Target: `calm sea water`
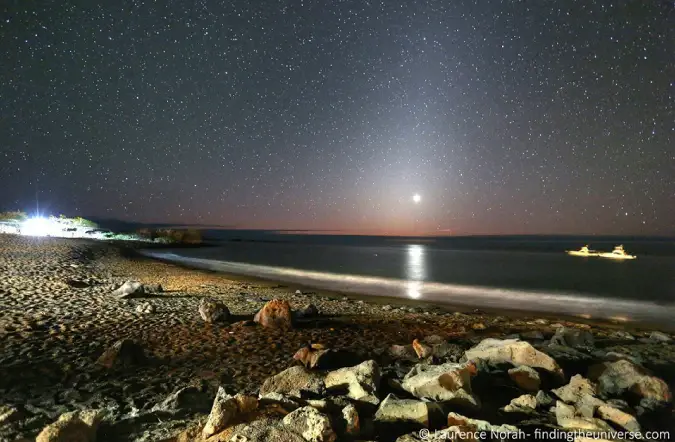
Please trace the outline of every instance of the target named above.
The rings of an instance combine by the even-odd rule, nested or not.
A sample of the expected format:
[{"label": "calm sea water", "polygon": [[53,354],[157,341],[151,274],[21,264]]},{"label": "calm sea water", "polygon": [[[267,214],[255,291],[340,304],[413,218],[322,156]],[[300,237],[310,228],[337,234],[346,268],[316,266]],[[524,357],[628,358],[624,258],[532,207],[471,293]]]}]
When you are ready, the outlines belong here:
[{"label": "calm sea water", "polygon": [[[545,311],[660,322],[669,321],[675,311],[675,240],[664,238],[538,237],[409,238],[285,235],[221,232],[218,246],[195,249],[173,250],[155,256],[209,269],[296,283],[324,289],[413,298],[428,301],[489,307]],[[629,253],[638,255],[638,260],[618,261],[594,257],[584,258],[565,255],[564,250],[577,249],[586,243],[596,250],[611,251],[615,245],[622,244]]]}]

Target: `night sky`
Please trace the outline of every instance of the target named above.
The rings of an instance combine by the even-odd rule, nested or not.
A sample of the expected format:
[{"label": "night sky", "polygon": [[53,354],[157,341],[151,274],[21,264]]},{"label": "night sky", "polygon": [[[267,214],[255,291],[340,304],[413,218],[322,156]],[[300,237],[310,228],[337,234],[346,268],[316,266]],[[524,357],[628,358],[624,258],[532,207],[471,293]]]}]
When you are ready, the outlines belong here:
[{"label": "night sky", "polygon": [[229,227],[383,233],[492,234],[527,233],[675,234],[675,2],[670,0],[490,1],[308,1],[29,1],[13,0],[0,5],[0,209],[34,209],[37,189],[41,208],[47,212],[141,221],[213,224]]}]

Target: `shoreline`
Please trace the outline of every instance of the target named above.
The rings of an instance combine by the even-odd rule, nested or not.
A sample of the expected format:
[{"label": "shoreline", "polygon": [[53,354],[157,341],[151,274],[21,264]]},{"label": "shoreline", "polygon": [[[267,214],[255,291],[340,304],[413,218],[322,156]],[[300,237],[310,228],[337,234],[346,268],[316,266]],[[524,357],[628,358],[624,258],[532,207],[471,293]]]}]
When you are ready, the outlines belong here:
[{"label": "shoreline", "polygon": [[[535,316],[555,320],[575,321],[590,325],[594,325],[634,330],[648,330],[657,329],[675,332],[675,323],[669,320],[660,322],[654,321],[606,318],[600,317],[591,318],[583,314],[559,313],[554,312],[549,309],[519,309],[504,307],[495,307],[480,304],[480,298],[475,306],[470,306],[465,303],[454,303],[450,301],[443,301],[437,298],[425,299],[416,299],[411,297],[364,293],[357,290],[341,290],[337,288],[325,288],[319,284],[315,284],[291,281],[280,278],[233,273],[196,264],[191,264],[186,260],[181,261],[168,259],[144,253],[144,248],[137,248],[132,252],[139,256],[187,269],[210,272],[235,280],[288,286],[303,291],[311,291],[329,297],[347,297],[379,304],[387,304],[414,305],[437,309],[447,312],[459,311],[464,312],[470,312],[477,310],[490,314],[524,318]],[[385,278],[372,278],[359,275],[333,274],[337,276],[376,279],[381,279],[384,283],[389,281]],[[470,287],[477,292],[483,291],[497,291],[502,289],[490,287],[478,287]],[[637,300],[614,300],[610,298],[589,298],[592,299],[601,299],[607,302],[632,302],[638,304]],[[560,291],[559,296],[569,296],[569,303],[575,303],[575,293],[569,294]],[[535,294],[538,292],[523,290],[523,294]],[[514,289],[504,289],[504,292],[521,292]],[[397,283],[405,283],[405,280],[392,280]],[[150,251],[161,250],[153,247]],[[654,308],[658,308],[659,304],[654,304]],[[183,249],[175,247],[172,249]]]},{"label": "shoreline", "polygon": [[[398,346],[411,352],[413,340],[441,339],[449,349],[445,360],[457,362],[463,353],[487,338],[504,339],[519,338],[554,356],[569,377],[614,354],[629,354],[671,385],[675,385],[675,344],[655,340],[649,330],[627,333],[625,324],[602,324],[577,318],[551,320],[541,315],[508,315],[504,312],[471,311],[431,305],[414,300],[389,299],[306,289],[300,286],[183,267],[138,255],[138,244],[114,244],[89,240],[38,238],[0,235],[0,317],[0,338],[4,343],[0,356],[0,407],[11,410],[10,419],[0,423],[0,441],[27,441],[65,413],[90,409],[105,410],[106,416],[98,428],[98,442],[133,440],[141,442],[195,440],[199,438],[177,439],[179,434],[202,425],[218,388],[257,396],[261,385],[272,376],[298,364],[292,355],[309,342],[355,355],[361,360],[376,360],[385,379],[401,375],[420,359],[400,359],[393,351]],[[319,313],[297,322],[293,328],[284,331],[265,328],[250,320],[271,298],[288,302],[293,311],[301,311],[311,304]],[[143,349],[144,361],[108,368],[100,365],[101,357],[122,340],[131,340]],[[596,338],[592,348],[562,350],[548,345],[560,328],[590,332]],[[232,315],[228,321],[207,323],[200,317],[199,306],[204,297],[225,304]],[[161,292],[122,299],[112,293],[129,279],[164,287]],[[206,408],[192,404],[189,413],[168,400],[186,388],[208,399]],[[498,411],[496,399],[485,393],[482,410],[474,416],[503,424],[513,419]],[[517,391],[507,388],[507,396]]]}]

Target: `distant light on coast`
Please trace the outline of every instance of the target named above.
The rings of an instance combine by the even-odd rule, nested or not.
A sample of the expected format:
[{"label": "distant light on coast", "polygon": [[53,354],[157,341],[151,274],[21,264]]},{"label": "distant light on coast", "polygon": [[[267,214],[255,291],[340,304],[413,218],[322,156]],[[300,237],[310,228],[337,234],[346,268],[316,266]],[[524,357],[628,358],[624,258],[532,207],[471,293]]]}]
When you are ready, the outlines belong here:
[{"label": "distant light on coast", "polygon": [[47,236],[51,234],[54,229],[54,225],[49,219],[37,216],[26,220],[21,224],[21,234],[28,236]]},{"label": "distant light on coast", "polygon": [[414,194],[413,197],[413,202],[416,203],[416,204],[421,202],[421,195],[419,194]]}]

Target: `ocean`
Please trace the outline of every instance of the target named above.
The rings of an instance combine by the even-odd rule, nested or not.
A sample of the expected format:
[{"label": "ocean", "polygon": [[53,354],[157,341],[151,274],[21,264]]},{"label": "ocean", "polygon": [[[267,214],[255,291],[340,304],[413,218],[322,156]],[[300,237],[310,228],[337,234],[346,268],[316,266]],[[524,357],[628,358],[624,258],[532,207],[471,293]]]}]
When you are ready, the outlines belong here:
[{"label": "ocean", "polygon": [[[209,233],[213,247],[146,251],[150,256],[223,272],[267,279],[332,291],[398,297],[467,307],[518,310],[640,322],[670,323],[675,312],[675,238],[537,236],[396,238],[392,237],[283,234],[269,232],[222,231]],[[597,250],[610,252],[616,244],[623,244],[627,252],[639,256],[636,260],[620,261],[594,257],[577,257],[564,254],[565,250],[577,249],[586,244]]]}]

